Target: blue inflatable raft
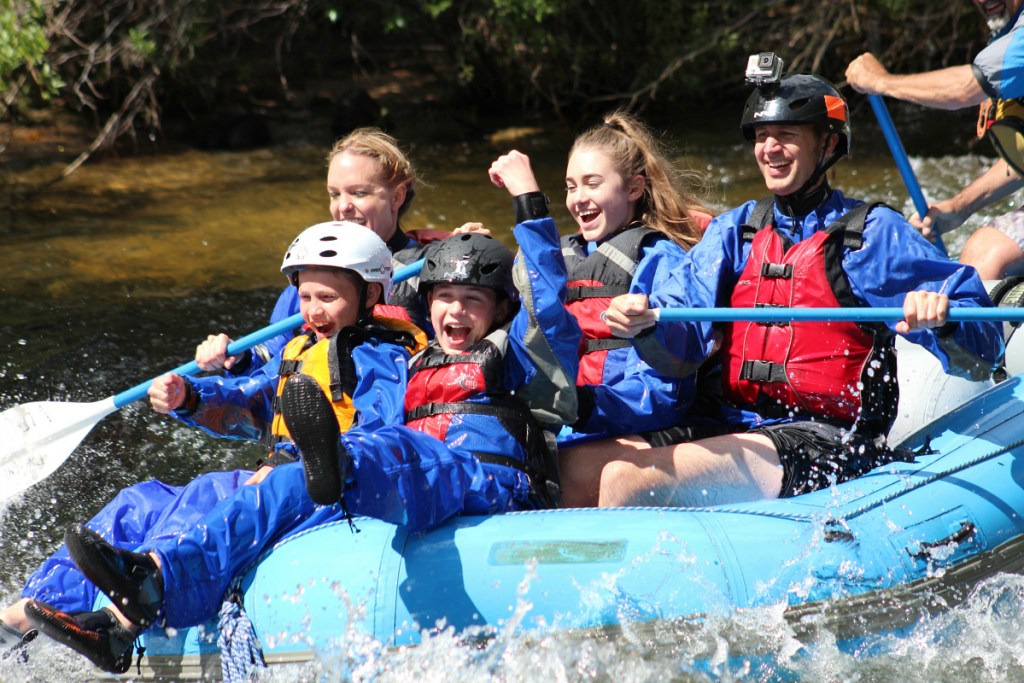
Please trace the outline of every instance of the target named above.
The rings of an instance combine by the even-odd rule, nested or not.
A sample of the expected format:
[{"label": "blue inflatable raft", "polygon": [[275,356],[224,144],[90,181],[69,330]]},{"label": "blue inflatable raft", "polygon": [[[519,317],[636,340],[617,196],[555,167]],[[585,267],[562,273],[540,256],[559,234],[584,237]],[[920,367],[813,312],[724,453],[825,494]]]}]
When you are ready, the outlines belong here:
[{"label": "blue inflatable raft", "polygon": [[[355,631],[391,645],[416,644],[425,632],[444,625],[473,636],[504,628],[527,635],[569,631],[607,631],[687,621],[780,605],[799,639],[825,627],[841,641],[856,642],[863,634],[907,630],[929,613],[957,604],[979,580],[1024,567],[1024,374],[1004,381],[908,436],[902,445],[917,452],[912,462],[895,462],[856,480],[796,498],[696,509],[567,509],[456,519],[427,533],[413,534],[376,520],[359,518],[355,534],[346,523],[328,525],[282,540],[243,578],[244,607],[253,623],[269,665],[332,657],[345,633]],[[141,671],[149,677],[183,679],[220,674],[215,623],[171,634],[147,633]]]}]

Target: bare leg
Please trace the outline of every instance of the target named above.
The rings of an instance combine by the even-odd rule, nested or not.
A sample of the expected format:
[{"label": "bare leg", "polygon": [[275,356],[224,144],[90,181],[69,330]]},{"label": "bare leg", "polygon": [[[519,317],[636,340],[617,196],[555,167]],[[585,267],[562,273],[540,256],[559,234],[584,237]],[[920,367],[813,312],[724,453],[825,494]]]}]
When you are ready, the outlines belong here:
[{"label": "bare leg", "polygon": [[34,627],[25,613],[24,606],[29,600],[23,597],[10,606],[0,611],[0,621],[23,634],[30,630]]},{"label": "bare leg", "polygon": [[959,262],[975,267],[982,280],[997,280],[1008,276],[1024,272],[1024,254],[1014,240],[993,227],[983,226],[974,232],[967,240],[960,255]]},{"label": "bare leg", "polygon": [[587,443],[559,450],[559,472],[563,507],[597,507],[599,503],[599,494],[602,471],[609,462],[643,450],[650,450],[650,445],[642,438],[635,435]]},{"label": "bare leg", "polygon": [[729,434],[674,446],[630,451],[623,448],[617,458],[608,462],[601,474],[599,501],[601,507],[636,505],[671,506],[703,506],[777,497],[781,491],[783,471],[775,447],[769,438],[760,434]]}]

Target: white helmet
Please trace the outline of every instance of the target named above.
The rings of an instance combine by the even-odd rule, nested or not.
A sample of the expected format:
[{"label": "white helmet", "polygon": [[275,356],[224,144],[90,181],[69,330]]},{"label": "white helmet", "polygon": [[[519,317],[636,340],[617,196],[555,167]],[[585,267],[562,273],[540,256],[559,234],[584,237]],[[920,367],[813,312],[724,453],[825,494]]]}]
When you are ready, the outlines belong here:
[{"label": "white helmet", "polygon": [[385,302],[390,290],[392,275],[392,256],[385,243],[369,228],[348,221],[336,221],[313,225],[298,235],[287,250],[280,270],[297,286],[297,273],[304,268],[313,266],[341,268],[353,271],[367,283],[379,283],[382,287]]}]

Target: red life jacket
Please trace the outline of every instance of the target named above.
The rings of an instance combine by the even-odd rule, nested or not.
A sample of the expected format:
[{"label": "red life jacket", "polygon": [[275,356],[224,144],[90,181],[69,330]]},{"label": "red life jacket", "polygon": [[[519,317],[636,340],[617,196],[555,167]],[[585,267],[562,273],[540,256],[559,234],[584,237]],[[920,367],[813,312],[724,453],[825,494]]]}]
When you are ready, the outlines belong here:
[{"label": "red life jacket", "polygon": [[[871,413],[883,411],[891,424],[896,404],[883,405],[896,390],[895,357],[891,351],[894,337],[885,325],[844,322],[797,322],[785,323],[726,322],[722,350],[724,395],[735,405],[751,407],[765,417],[808,416],[851,424],[859,419],[869,394]],[[731,298],[731,307],[858,307],[864,305],[856,298],[842,269],[843,248],[860,249],[865,218],[874,205],[862,205],[795,246],[771,225],[745,227],[745,239],[754,230],[749,257]],[[751,215],[751,223],[763,222],[768,217]]]},{"label": "red life jacket", "polygon": [[444,442],[448,427],[455,414],[459,413],[470,398],[481,395],[501,395],[506,393],[502,386],[505,341],[507,337],[503,330],[498,330],[469,348],[466,354],[447,354],[435,343],[430,344],[426,349],[411,360],[408,386],[405,397],[406,423],[410,428],[425,432]]},{"label": "red life jacket", "polygon": [[[543,430],[532,415],[527,405],[506,390],[503,383],[505,355],[507,351],[507,331],[502,327],[472,346],[464,354],[446,354],[436,343],[432,343],[410,361],[410,374],[405,400],[407,426],[445,441],[452,420],[456,414],[490,415],[497,418],[502,426],[522,446],[525,458],[473,449],[473,453],[481,462],[517,468],[530,475],[532,486],[548,481],[554,452],[549,447]],[[468,400],[480,396],[486,397],[483,402]]]},{"label": "red life jacket", "polygon": [[638,224],[633,224],[601,243],[593,253],[587,254],[587,243],[579,233],[562,237],[562,251],[568,274],[568,291],[565,308],[578,320],[582,333],[577,385],[597,385],[603,383],[604,366],[609,350],[629,347],[630,341],[613,336],[608,326],[600,317],[613,297],[628,293],[639,261],[642,248],[667,237],[662,233]]},{"label": "red life jacket", "polygon": [[385,304],[376,304],[373,309],[373,316],[377,317],[401,320],[405,322],[412,322],[408,309],[401,305]]}]

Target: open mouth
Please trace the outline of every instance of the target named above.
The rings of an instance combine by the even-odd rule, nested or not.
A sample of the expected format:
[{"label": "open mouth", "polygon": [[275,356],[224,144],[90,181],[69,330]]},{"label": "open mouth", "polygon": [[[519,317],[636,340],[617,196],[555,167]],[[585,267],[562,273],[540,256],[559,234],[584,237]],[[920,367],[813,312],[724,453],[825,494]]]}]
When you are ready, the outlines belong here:
[{"label": "open mouth", "polygon": [[784,160],[780,161],[770,161],[765,164],[771,175],[776,176],[785,175],[793,164],[792,160]]},{"label": "open mouth", "polygon": [[466,326],[454,324],[448,324],[443,327],[445,337],[450,346],[457,348],[461,348],[469,344],[471,328]]},{"label": "open mouth", "polygon": [[332,333],[334,325],[329,322],[310,322],[309,325],[319,337],[328,337]]}]

